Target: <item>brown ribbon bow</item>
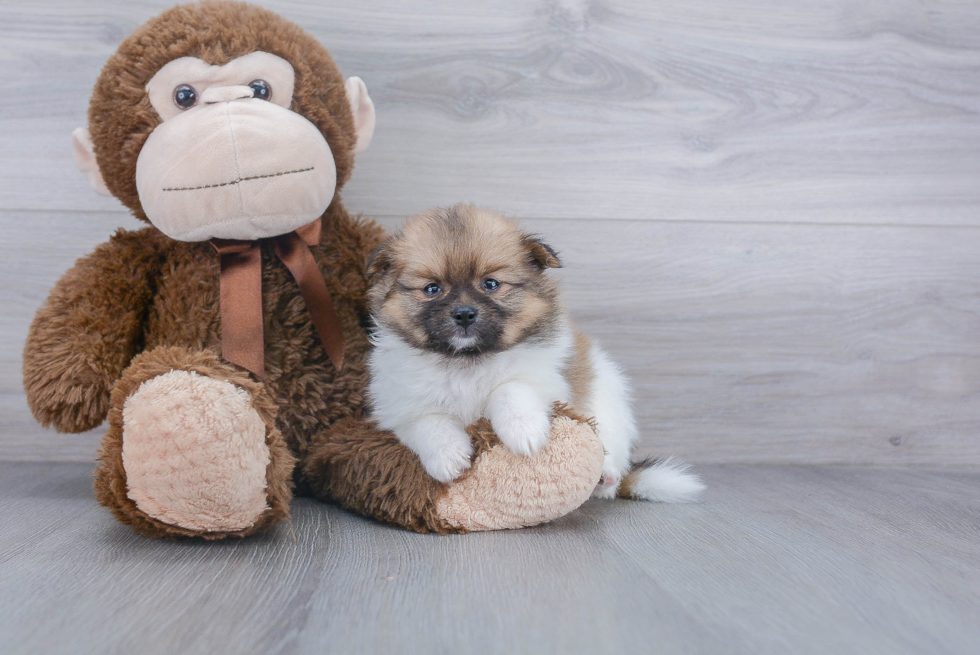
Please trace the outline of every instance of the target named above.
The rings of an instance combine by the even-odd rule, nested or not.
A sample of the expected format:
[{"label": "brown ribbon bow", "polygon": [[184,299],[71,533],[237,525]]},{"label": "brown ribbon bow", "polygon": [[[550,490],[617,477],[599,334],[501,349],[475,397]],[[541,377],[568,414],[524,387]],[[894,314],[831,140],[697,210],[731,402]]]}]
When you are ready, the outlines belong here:
[{"label": "brown ribbon bow", "polygon": [[222,354],[224,358],[253,372],[260,378],[264,377],[264,342],[261,273],[261,241],[270,241],[274,251],[298,283],[302,297],[328,355],[338,371],[343,365],[344,336],[330,295],[310,247],[319,244],[321,231],[321,219],[317,220],[285,235],[257,241],[212,239],[211,243],[221,259],[220,292]]}]

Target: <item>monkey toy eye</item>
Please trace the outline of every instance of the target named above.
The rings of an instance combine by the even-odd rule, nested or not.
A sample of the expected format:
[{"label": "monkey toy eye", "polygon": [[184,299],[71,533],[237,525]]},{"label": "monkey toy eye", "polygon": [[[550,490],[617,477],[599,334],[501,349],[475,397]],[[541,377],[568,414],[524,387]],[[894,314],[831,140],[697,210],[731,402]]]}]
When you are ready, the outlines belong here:
[{"label": "monkey toy eye", "polygon": [[499,288],[500,284],[496,279],[490,278],[486,278],[482,283],[482,288],[487,291],[490,292],[496,291]]},{"label": "monkey toy eye", "polygon": [[442,289],[440,285],[436,283],[429,283],[423,288],[423,292],[428,296],[432,297],[437,295],[441,293]]},{"label": "monkey toy eye", "polygon": [[264,100],[270,100],[271,96],[271,88],[266,81],[260,79],[252,82],[249,85],[252,90],[254,95],[253,97]]},{"label": "monkey toy eye", "polygon": [[188,109],[197,104],[197,100],[198,98],[196,90],[190,85],[181,85],[175,88],[173,96],[175,104],[182,109]]}]

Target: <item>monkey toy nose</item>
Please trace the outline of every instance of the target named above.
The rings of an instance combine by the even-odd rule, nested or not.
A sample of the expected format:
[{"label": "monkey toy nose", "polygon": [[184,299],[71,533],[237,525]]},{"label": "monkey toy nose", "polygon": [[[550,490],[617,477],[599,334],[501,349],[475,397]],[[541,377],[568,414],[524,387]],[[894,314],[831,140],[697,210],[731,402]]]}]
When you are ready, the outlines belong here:
[{"label": "monkey toy nose", "polygon": [[455,323],[464,328],[465,328],[474,323],[477,316],[477,311],[474,307],[467,306],[455,308],[452,313]]},{"label": "monkey toy nose", "polygon": [[235,100],[255,97],[252,87],[235,85],[233,86],[209,87],[202,93],[201,100],[204,104],[213,104],[221,102],[229,102]]}]

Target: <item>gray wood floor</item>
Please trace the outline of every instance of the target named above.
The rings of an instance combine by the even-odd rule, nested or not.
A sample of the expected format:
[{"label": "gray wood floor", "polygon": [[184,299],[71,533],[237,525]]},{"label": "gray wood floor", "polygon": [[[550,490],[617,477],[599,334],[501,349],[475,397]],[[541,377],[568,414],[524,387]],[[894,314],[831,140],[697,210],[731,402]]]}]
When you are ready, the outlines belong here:
[{"label": "gray wood floor", "polygon": [[862,653],[976,653],[980,632],[980,472],[784,466],[705,466],[701,470],[711,490],[703,505],[674,506],[622,501],[592,502],[552,525],[521,531],[443,537],[418,535],[378,525],[306,499],[294,502],[294,523],[257,538],[223,543],[148,541],[118,524],[91,497],[90,465],[66,463],[0,463],[0,641],[4,653],[705,653],[709,654]]}]

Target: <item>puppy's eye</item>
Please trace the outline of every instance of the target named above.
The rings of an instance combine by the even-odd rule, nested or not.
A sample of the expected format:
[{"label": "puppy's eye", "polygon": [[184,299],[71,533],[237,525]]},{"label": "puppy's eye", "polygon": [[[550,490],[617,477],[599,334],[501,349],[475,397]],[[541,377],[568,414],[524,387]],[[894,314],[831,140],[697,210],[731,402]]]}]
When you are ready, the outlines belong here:
[{"label": "puppy's eye", "polygon": [[428,296],[435,296],[440,294],[442,290],[441,286],[436,283],[429,283],[423,288],[423,292]]},{"label": "puppy's eye", "polygon": [[196,90],[191,85],[180,85],[174,89],[173,97],[175,104],[182,109],[188,109],[197,104],[197,99],[198,99]]},{"label": "puppy's eye", "polygon": [[500,284],[496,279],[490,278],[486,278],[482,283],[482,288],[487,291],[490,292],[496,291],[499,288]]},{"label": "puppy's eye", "polygon": [[249,85],[253,92],[253,97],[264,100],[270,100],[271,96],[271,88],[266,81],[260,79],[252,82]]}]

